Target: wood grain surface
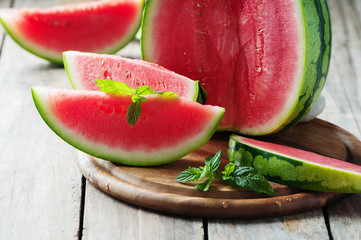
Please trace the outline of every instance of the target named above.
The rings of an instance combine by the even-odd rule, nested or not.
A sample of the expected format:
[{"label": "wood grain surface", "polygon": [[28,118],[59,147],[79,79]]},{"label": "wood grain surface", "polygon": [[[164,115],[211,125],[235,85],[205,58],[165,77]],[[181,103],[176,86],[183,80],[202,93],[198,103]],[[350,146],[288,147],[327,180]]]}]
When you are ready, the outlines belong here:
[{"label": "wood grain surface", "polygon": [[[136,206],[110,196],[83,179],[76,163],[78,152],[53,134],[38,115],[31,99],[30,88],[35,85],[71,88],[63,68],[55,66],[26,52],[20,47],[0,28],[0,118],[0,239],[163,239],[325,239],[343,240],[348,239],[361,239],[361,194],[354,194],[315,210],[297,214],[278,217],[243,219],[228,219],[189,217],[165,213]],[[326,110],[318,117],[341,127],[361,140],[361,33],[361,0],[328,0],[331,15],[333,36],[333,44],[330,69],[323,93],[326,99]],[[0,0],[0,7],[44,7],[86,1],[84,0]],[[140,58],[139,41],[134,41],[116,54],[126,57]]]}]

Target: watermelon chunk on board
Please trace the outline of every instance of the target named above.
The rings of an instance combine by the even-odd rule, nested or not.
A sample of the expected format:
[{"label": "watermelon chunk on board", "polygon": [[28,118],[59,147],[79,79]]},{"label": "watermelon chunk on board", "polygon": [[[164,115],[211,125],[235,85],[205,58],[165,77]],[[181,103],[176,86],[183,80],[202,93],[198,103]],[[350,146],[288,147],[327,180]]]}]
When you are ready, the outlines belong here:
[{"label": "watermelon chunk on board", "polygon": [[33,87],[32,92],[33,100],[41,116],[51,129],[64,140],[76,148],[96,157],[123,164],[141,166],[159,165],[171,162],[178,159],[203,145],[213,135],[223,116],[225,110],[219,107],[206,105],[176,97],[164,97],[157,95],[151,95],[145,96],[147,101],[142,103],[142,112],[136,124],[131,128],[126,119],[127,108],[132,101],[130,95],[111,96],[99,91],[94,91],[59,89],[54,89],[42,87]]},{"label": "watermelon chunk on board", "polygon": [[74,89],[95,90],[100,90],[94,80],[99,79],[103,79],[123,82],[134,88],[141,86],[146,85],[157,91],[170,91],[175,93],[179,96],[192,101],[197,101],[201,103],[205,103],[207,96],[202,87],[199,86],[199,82],[190,79],[152,63],[136,59],[131,59],[113,55],[89,53],[74,51],[68,51],[63,53],[64,61],[64,66],[70,81]]},{"label": "watermelon chunk on board", "polygon": [[140,26],[144,4],[144,0],[111,0],[109,1],[103,1],[89,2],[57,6],[43,9],[37,8],[26,8],[18,9],[12,8],[0,10],[0,20],[7,33],[21,46],[28,51],[53,63],[62,64],[62,52],[69,50],[73,50],[106,53],[114,53],[126,45],[129,41],[133,39]]},{"label": "watermelon chunk on board", "polygon": [[218,130],[230,130],[249,135],[258,135],[271,134],[294,125],[306,115],[321,92],[325,82],[329,65],[331,46],[331,31],[329,11],[325,0],[276,0],[272,1],[256,0],[195,1],[189,0],[148,0],[146,4],[142,26],[142,56],[145,60],[157,63],[171,70],[195,80],[199,80],[209,95],[207,103],[225,107],[226,113]]},{"label": "watermelon chunk on board", "polygon": [[361,166],[336,159],[320,155],[315,153],[273,143],[266,142],[258,140],[235,135],[231,135],[229,142],[228,158],[232,161],[241,161],[243,165],[247,165],[252,166],[260,171],[265,177],[271,181],[298,188],[310,190],[329,192],[352,193],[361,193]]}]

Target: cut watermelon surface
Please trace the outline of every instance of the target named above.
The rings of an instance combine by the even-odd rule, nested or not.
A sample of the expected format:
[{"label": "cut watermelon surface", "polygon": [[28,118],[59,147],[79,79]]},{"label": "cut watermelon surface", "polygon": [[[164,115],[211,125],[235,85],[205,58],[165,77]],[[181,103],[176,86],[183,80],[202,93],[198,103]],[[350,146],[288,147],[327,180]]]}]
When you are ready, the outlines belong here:
[{"label": "cut watermelon surface", "polygon": [[63,53],[64,59],[64,65],[71,83],[74,89],[95,90],[100,90],[96,85],[94,80],[101,79],[123,82],[134,88],[141,86],[146,85],[157,91],[162,91],[166,92],[170,91],[175,93],[179,96],[192,101],[197,101],[204,103],[206,98],[203,92],[199,86],[199,82],[190,79],[175,73],[155,64],[140,60],[135,60],[121,57],[121,56],[101,54],[88,53],[73,51],[68,51]]},{"label": "cut watermelon surface", "polygon": [[259,135],[270,134],[294,125],[307,114],[323,88],[328,70],[331,46],[331,32],[328,8],[325,0],[301,0],[249,1],[245,0],[203,1],[197,2],[189,0],[148,0],[146,6],[142,26],[142,59],[159,64],[178,73],[199,81],[209,95],[207,103],[225,107],[226,112],[219,129],[230,130],[250,135]]},{"label": "cut watermelon surface", "polygon": [[57,6],[45,9],[26,8],[22,9],[0,9],[0,19],[2,24],[9,35],[21,46],[25,49],[34,54],[55,63],[62,63],[62,51],[73,50],[104,53],[113,53],[117,51],[127,44],[134,36],[139,28],[143,11],[144,0],[111,0],[105,1],[89,2],[69,5]]},{"label": "cut watermelon surface", "polygon": [[41,87],[34,87],[32,91],[34,102],[41,116],[51,129],[64,140],[76,148],[96,157],[123,164],[142,166],[164,164],[178,159],[203,145],[213,134],[223,117],[224,109],[219,107],[205,105],[175,97],[164,97],[157,95],[150,95],[146,96],[147,101],[142,103],[142,112],[136,124],[131,128],[126,119],[127,108],[132,101],[130,95],[116,96],[111,96],[99,91],[52,89]]},{"label": "cut watermelon surface", "polygon": [[310,190],[330,192],[355,193],[361,192],[361,166],[329,157],[324,156],[311,152],[276,144],[234,135],[230,136],[228,156],[231,161],[235,161],[240,160],[243,164],[252,166],[257,169],[270,180],[279,183],[299,188]]}]

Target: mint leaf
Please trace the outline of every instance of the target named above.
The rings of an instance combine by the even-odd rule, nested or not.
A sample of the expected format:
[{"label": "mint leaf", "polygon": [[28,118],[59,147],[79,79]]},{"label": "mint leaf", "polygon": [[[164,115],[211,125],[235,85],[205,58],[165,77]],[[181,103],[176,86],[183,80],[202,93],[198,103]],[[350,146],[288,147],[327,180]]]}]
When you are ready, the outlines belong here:
[{"label": "mint leaf", "polygon": [[198,168],[193,168],[189,167],[189,168],[179,174],[176,179],[179,182],[184,182],[195,181],[199,180],[199,178],[201,174],[202,171]]},{"label": "mint leaf", "polygon": [[272,187],[267,180],[259,171],[254,168],[250,166],[239,166],[240,162],[238,158],[237,161],[228,163],[220,175],[219,170],[221,159],[222,153],[220,149],[216,154],[205,159],[205,165],[198,168],[192,168],[190,167],[186,170],[180,173],[176,180],[180,182],[198,181],[205,177],[209,177],[205,181],[201,183],[196,185],[195,188],[202,191],[208,191],[210,187],[211,181],[215,178],[220,178],[228,182],[230,186],[237,187],[245,187],[253,191],[260,193],[264,193],[270,196],[274,196],[274,191]]},{"label": "mint leaf", "polygon": [[109,80],[102,80],[98,79],[94,81],[100,90],[108,94],[113,95],[119,95],[123,94],[132,95],[132,103],[128,106],[127,111],[127,121],[132,128],[138,120],[142,112],[141,103],[147,101],[145,97],[142,96],[152,94],[157,94],[166,97],[172,96],[173,97],[177,97],[178,95],[172,92],[159,92],[154,90],[150,87],[145,85],[138,87],[134,89],[130,87],[125,83]]},{"label": "mint leaf", "polygon": [[205,164],[210,166],[210,171],[214,172],[217,171],[220,165],[221,159],[221,155],[222,153],[220,149],[213,157],[209,157],[205,160]]},{"label": "mint leaf", "polygon": [[132,102],[127,109],[127,122],[129,123],[131,127],[133,127],[139,118],[142,111],[141,104],[140,100],[135,102]]},{"label": "mint leaf", "polygon": [[157,92],[152,89],[151,88],[151,87],[145,85],[143,86],[137,87],[136,90],[136,94],[141,95],[148,95],[154,93],[155,93]]},{"label": "mint leaf", "polygon": [[202,183],[195,186],[196,189],[199,190],[204,191],[208,191],[211,183],[212,178],[209,178]]},{"label": "mint leaf", "polygon": [[96,80],[95,81],[96,85],[100,88],[100,90],[108,94],[117,95],[123,94],[127,94],[131,95],[136,93],[136,91],[130,87],[125,83],[115,81],[111,80],[102,80],[98,79]]},{"label": "mint leaf", "polygon": [[260,193],[265,193],[270,196],[274,196],[274,192],[272,187],[269,183],[267,179],[262,175],[261,175],[259,171],[252,167],[246,166],[242,166],[244,167],[237,167],[234,171],[231,176],[232,176],[229,180],[231,186],[245,187],[248,188],[253,191]]},{"label": "mint leaf", "polygon": [[179,96],[175,93],[171,92],[155,92],[155,93],[160,95],[164,97],[176,97]]},{"label": "mint leaf", "polygon": [[234,171],[236,166],[234,163],[230,163],[226,165],[224,171],[222,171],[223,176],[222,177],[223,180],[228,180],[232,178],[231,175]]}]

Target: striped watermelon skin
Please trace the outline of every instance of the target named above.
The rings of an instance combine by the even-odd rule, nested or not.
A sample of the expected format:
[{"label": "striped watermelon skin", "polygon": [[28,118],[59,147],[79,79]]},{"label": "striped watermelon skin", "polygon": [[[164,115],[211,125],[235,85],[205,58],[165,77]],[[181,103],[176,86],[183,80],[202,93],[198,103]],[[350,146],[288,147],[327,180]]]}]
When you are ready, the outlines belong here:
[{"label": "striped watermelon skin", "polygon": [[307,34],[306,33],[307,51],[306,56],[307,56],[304,75],[303,86],[299,94],[300,97],[295,109],[287,121],[279,127],[279,130],[291,127],[299,122],[310,110],[313,105],[320,95],[326,81],[331,57],[332,36],[330,14],[326,0],[303,0],[302,2]]},{"label": "striped watermelon skin", "polygon": [[252,166],[260,171],[268,180],[289,186],[309,190],[328,192],[351,193],[357,193],[361,192],[361,166],[336,159],[327,157],[314,153],[272,143],[265,142],[240,136],[232,135],[229,141],[228,158],[232,161],[236,161],[240,159],[242,165]]},{"label": "striped watermelon skin", "polygon": [[[247,27],[240,25],[245,24],[248,12],[234,16],[240,18],[235,21],[232,15],[237,7],[243,11],[245,6],[258,5],[266,5],[277,8],[284,5],[294,9],[288,11],[286,18],[283,9],[278,12],[279,16],[275,12],[276,30],[282,33],[280,37],[270,31],[266,34],[273,35],[264,41],[271,44],[261,50],[272,52],[272,48],[278,45],[287,45],[289,40],[298,42],[289,52],[280,55],[280,63],[281,67],[277,68],[277,56],[271,60],[267,60],[268,56],[264,58],[269,64],[260,68],[246,62],[256,56],[241,56],[248,50],[244,47],[248,43],[239,35],[239,55],[235,54],[233,42],[222,43],[229,48],[229,52],[235,60],[226,59],[222,64],[223,59],[227,57],[227,50],[223,48],[218,52],[212,52],[224,39],[231,38],[234,34],[228,30],[233,26],[226,26],[224,32],[218,32],[211,34],[217,26],[207,26],[203,18],[207,16],[212,24],[217,22],[212,15],[220,15],[204,12],[194,13],[194,9],[207,9],[207,3],[197,4],[191,1],[171,1],[179,7],[179,15],[185,12],[193,19],[186,24],[182,24],[185,20],[180,16],[176,18],[162,19],[162,10],[171,7],[169,1],[159,0],[149,0],[146,5],[142,26],[142,59],[160,64],[169,69],[195,80],[199,80],[209,94],[207,104],[218,105],[226,108],[226,112],[218,131],[232,131],[247,135],[263,135],[272,134],[291,127],[296,124],[308,113],[319,96],[325,83],[329,67],[331,48],[331,25],[329,12],[326,0],[295,0],[266,2],[262,1],[245,1],[229,0],[224,3],[225,7],[220,3],[211,5],[228,12],[221,17],[229,17],[230,21],[237,22],[246,35],[252,34]],[[183,41],[174,41],[181,36],[164,34],[165,30],[169,30],[161,20],[181,32]],[[264,69],[270,69],[271,74],[258,78],[257,73],[248,74],[253,69],[258,69],[260,74]],[[252,100],[248,95],[256,96],[254,100],[263,103],[254,106]],[[220,71],[211,70],[207,72],[202,68],[210,65],[209,69],[215,69],[219,67]],[[252,39],[255,43],[254,52],[260,51],[257,47],[258,39]],[[191,33],[189,41],[188,31],[199,31],[198,35]],[[267,24],[272,23],[272,16],[267,19]],[[257,96],[252,91],[253,86],[256,86]],[[195,50],[196,54],[180,48]],[[266,95],[279,91],[267,99]],[[258,20],[251,19],[256,26]],[[284,87],[285,80],[290,87]],[[295,57],[288,57],[290,52]],[[278,76],[285,76],[281,81]],[[268,86],[270,81],[274,86]],[[288,28],[283,27],[283,22]],[[192,10],[191,4],[195,5]],[[297,36],[292,39],[293,34]],[[182,43],[186,41],[188,45]]]}]

